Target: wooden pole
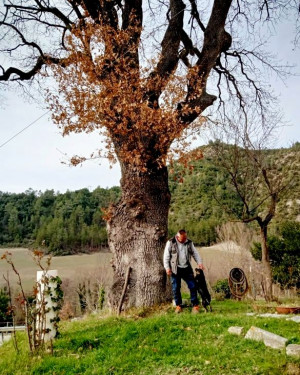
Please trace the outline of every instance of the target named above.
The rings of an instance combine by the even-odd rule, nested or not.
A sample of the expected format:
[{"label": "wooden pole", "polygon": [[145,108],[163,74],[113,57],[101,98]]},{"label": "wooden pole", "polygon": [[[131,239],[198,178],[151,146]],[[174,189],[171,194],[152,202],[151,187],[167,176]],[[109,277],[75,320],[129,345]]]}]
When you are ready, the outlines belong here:
[{"label": "wooden pole", "polygon": [[131,268],[129,265],[126,274],[125,280],[122,292],[120,301],[117,312],[118,314],[119,315],[120,315],[122,307],[126,292],[127,286],[129,281],[130,271],[131,273]]}]

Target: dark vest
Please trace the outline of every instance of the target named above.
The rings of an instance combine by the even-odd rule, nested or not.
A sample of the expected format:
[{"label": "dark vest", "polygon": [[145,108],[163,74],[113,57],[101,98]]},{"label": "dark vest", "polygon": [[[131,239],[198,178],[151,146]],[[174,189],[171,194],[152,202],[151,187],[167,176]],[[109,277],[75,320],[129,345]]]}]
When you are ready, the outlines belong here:
[{"label": "dark vest", "polygon": [[[179,258],[179,251],[176,239],[174,236],[173,238],[169,240],[171,244],[169,251],[170,251],[170,261],[171,269],[174,274],[177,274],[177,269]],[[192,253],[193,255],[192,246],[191,248],[192,241],[188,239],[185,243],[186,247],[187,245],[188,257],[188,261],[190,264]]]}]

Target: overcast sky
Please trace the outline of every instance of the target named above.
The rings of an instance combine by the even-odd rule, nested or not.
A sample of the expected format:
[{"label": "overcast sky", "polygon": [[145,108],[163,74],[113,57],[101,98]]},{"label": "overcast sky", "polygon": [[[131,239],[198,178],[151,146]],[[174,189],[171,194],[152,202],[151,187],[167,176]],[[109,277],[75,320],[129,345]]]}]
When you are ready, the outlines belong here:
[{"label": "overcast sky", "polygon": [[[34,124],[6,144],[1,147],[6,141],[44,114],[46,110],[39,109],[36,105],[27,103],[16,95],[9,93],[2,93],[5,99],[0,108],[0,192],[23,192],[30,188],[43,191],[47,189],[63,192],[67,190],[72,191],[86,187],[92,190],[99,186],[104,188],[119,185],[120,175],[119,167],[115,165],[111,170],[106,160],[85,162],[82,166],[73,167],[60,163],[66,160],[65,154],[71,156],[75,154],[88,155],[100,146],[98,137],[94,135],[71,135],[63,138],[56,126],[51,123],[49,112]],[[289,77],[284,84],[279,80],[275,79],[271,83],[280,100],[285,119],[291,124],[282,130],[276,143],[276,147],[287,147],[300,139],[299,121],[300,117],[300,75]],[[285,25],[280,28],[280,37],[273,39],[273,47],[277,49],[278,57],[285,63],[298,64],[295,72],[300,73],[300,48],[293,50],[292,39],[292,27]]]},{"label": "overcast sky", "polygon": [[[109,187],[119,184],[120,174],[118,166],[110,169],[107,160],[88,161],[81,166],[71,167],[61,162],[68,161],[64,154],[70,157],[76,154],[87,156],[100,146],[98,137],[84,134],[62,137],[58,129],[51,121],[48,113],[22,133],[0,148],[0,171],[1,175],[0,186],[0,192],[22,192],[29,188],[43,191],[47,189],[63,192],[87,187],[92,190],[98,186]],[[5,108],[0,110],[1,125],[0,130],[0,145],[46,112],[31,104],[25,103],[19,98],[9,95]]]}]

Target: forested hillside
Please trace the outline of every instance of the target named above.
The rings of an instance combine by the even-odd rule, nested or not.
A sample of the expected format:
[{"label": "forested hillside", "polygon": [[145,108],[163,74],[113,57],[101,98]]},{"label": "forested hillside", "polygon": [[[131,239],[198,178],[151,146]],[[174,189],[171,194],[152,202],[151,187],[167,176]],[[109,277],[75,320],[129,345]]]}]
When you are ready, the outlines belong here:
[{"label": "forested hillside", "polygon": [[212,158],[209,156],[192,163],[192,169],[179,165],[176,166],[174,172],[170,174],[170,188],[172,196],[171,207],[169,214],[169,230],[172,235],[176,233],[178,229],[183,228],[187,229],[191,238],[199,245],[208,245],[216,240],[216,226],[221,224],[229,219],[228,213],[225,207],[230,207],[237,211],[241,207],[241,203],[237,198],[236,194],[230,185],[228,175],[214,164]]},{"label": "forested hillside", "polygon": [[105,210],[109,205],[117,200],[121,190],[117,186],[109,189],[98,188],[91,192],[87,188],[72,192],[69,191],[63,194],[56,193],[52,190],[48,190],[43,193],[29,190],[21,194],[0,193],[0,244],[14,246],[26,246],[30,245],[43,246],[51,252],[62,254],[68,254],[83,251],[90,251],[97,250],[106,245],[107,237],[103,218]]},{"label": "forested hillside", "polygon": [[[105,247],[107,239],[104,220],[105,210],[111,203],[116,202],[120,194],[119,186],[108,189],[98,188],[91,192],[87,189],[61,194],[49,189],[43,193],[29,190],[21,194],[16,194],[0,192],[0,246],[43,246],[51,252],[58,254],[68,254],[83,251],[94,251]],[[176,164],[170,171],[170,177],[169,182],[172,198],[169,220],[169,231],[172,236],[179,228],[186,228],[195,242],[200,245],[209,245],[216,240],[216,226],[229,220],[236,220],[241,212],[241,202],[230,182],[228,173],[218,166],[215,160],[210,146],[203,146],[204,157],[187,165]],[[299,220],[300,197],[299,190],[299,160],[300,148],[298,143],[288,149],[270,150],[266,151],[269,161],[282,167],[284,178],[288,178],[292,181],[278,205],[276,215],[272,223],[273,230],[283,220]],[[284,174],[284,164],[287,160],[293,170],[289,169],[289,176]]]},{"label": "forested hillside", "polygon": [[[230,220],[236,221],[242,218],[242,203],[232,183],[228,171],[222,167],[223,161],[216,161],[215,146],[212,142],[210,145],[201,147],[203,158],[188,163],[178,164],[170,171],[170,188],[172,195],[172,200],[169,218],[169,230],[173,235],[180,227],[187,228],[191,237],[200,245],[207,245],[216,240],[216,225]],[[291,148],[264,150],[263,155],[271,184],[271,179],[276,182],[280,181],[283,188],[276,209],[276,214],[270,225],[271,232],[275,234],[280,223],[284,221],[300,221],[300,143],[296,143]],[[262,181],[257,181],[257,188],[253,193],[253,203],[254,208],[257,202],[263,201],[266,193],[260,185]],[[267,203],[267,198],[262,205],[257,207],[257,212],[264,210]],[[224,145],[224,152],[233,146]],[[243,188],[248,189],[249,184]]]}]

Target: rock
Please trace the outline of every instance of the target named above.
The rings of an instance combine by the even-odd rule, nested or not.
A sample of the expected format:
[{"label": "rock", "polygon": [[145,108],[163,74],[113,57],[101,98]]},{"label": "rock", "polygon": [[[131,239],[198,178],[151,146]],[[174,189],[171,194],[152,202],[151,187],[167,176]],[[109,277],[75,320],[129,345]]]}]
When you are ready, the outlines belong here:
[{"label": "rock", "polygon": [[296,344],[289,344],[286,348],[286,354],[292,356],[300,357],[300,345]]},{"label": "rock", "polygon": [[297,323],[300,323],[300,315],[292,317],[291,317],[286,320],[288,320],[293,321]]},{"label": "rock", "polygon": [[228,328],[228,332],[232,334],[241,335],[243,330],[243,327],[236,326],[232,326]]},{"label": "rock", "polygon": [[264,314],[260,314],[258,315],[259,317],[274,318],[281,319],[289,317],[289,315],[285,314],[265,313]]},{"label": "rock", "polygon": [[285,318],[287,320],[293,321],[297,323],[300,323],[300,315],[298,315],[291,317],[291,315],[290,314],[286,314],[268,313],[259,314],[251,313],[246,313],[247,316],[254,316],[268,318],[274,318],[281,319]]},{"label": "rock", "polygon": [[288,339],[270,332],[264,330],[256,327],[252,326],[247,333],[245,337],[247,339],[252,339],[258,341],[262,341],[267,346],[276,349],[281,349],[285,348],[286,343]]}]

